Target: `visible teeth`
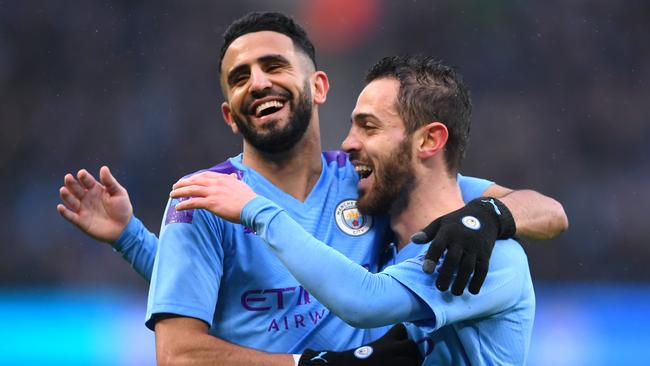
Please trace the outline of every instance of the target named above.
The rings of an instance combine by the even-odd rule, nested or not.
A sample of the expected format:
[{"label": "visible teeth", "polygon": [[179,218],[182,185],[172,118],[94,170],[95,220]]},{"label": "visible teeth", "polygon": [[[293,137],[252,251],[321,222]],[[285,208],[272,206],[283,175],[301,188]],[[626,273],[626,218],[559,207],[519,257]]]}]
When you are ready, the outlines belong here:
[{"label": "visible teeth", "polygon": [[361,178],[365,178],[371,174],[372,172],[372,168],[368,166],[364,165],[357,165],[354,167],[356,172],[358,173]]},{"label": "visible teeth", "polygon": [[262,111],[268,108],[275,107],[281,108],[284,104],[281,102],[276,100],[272,100],[272,101],[265,102],[256,107],[256,116],[260,115]]}]

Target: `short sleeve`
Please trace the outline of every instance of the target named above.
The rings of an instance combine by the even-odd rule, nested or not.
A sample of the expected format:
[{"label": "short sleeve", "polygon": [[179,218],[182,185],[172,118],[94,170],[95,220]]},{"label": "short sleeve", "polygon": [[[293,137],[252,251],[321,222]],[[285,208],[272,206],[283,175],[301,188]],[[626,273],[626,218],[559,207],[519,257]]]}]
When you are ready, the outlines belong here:
[{"label": "short sleeve", "polygon": [[146,324],[148,328],[154,330],[157,314],[171,314],[200,319],[211,325],[218,297],[221,277],[223,273],[223,247],[221,246],[223,234],[223,222],[204,210],[175,211],[176,200],[170,200],[161,229],[160,240],[149,291]]},{"label": "short sleeve", "polygon": [[466,203],[476,198],[482,197],[483,192],[491,185],[495,183],[485,179],[466,176],[459,174],[457,176],[457,181],[461,189],[463,200]]}]

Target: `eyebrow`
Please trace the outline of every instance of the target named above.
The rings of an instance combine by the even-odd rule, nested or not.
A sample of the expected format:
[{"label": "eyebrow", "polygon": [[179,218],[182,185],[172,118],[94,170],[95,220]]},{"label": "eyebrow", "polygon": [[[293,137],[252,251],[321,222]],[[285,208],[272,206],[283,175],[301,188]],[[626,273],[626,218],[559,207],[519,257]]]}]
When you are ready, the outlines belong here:
[{"label": "eyebrow", "polygon": [[266,55],[261,57],[257,59],[258,62],[264,64],[272,62],[278,62],[284,64],[290,64],[289,60],[283,56],[279,54],[273,54],[271,55]]},{"label": "eyebrow", "polygon": [[351,117],[351,123],[355,121],[358,121],[367,119],[371,119],[375,121],[380,121],[378,117],[371,113],[359,113],[352,116]]},{"label": "eyebrow", "polygon": [[233,85],[237,76],[242,73],[250,69],[250,66],[246,64],[242,64],[242,65],[237,66],[228,73],[227,78],[228,85]]},{"label": "eyebrow", "polygon": [[[283,65],[289,65],[290,63],[288,59],[283,56],[279,54],[273,54],[269,55],[266,55],[258,58],[256,61],[262,64],[268,64],[274,62],[280,63]],[[235,80],[238,75],[250,69],[250,66],[247,64],[244,64],[237,66],[230,71],[227,76],[227,80],[229,85],[233,85]]]}]

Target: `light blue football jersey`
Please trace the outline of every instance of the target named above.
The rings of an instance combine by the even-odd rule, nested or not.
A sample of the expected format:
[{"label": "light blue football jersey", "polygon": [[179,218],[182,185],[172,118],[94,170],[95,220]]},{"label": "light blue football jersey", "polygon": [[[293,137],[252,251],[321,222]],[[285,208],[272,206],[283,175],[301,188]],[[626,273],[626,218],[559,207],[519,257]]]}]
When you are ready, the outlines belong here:
[{"label": "light blue football jersey", "polygon": [[524,365],[531,340],[535,308],[535,297],[527,259],[522,247],[514,239],[496,241],[490,261],[488,275],[478,295],[470,295],[466,289],[462,296],[453,296],[450,291],[442,292],[435,290],[437,275],[431,276],[422,272],[422,263],[428,247],[409,244],[397,253],[394,259],[397,264],[386,268],[383,271],[399,281],[426,302],[436,316],[434,321],[420,322],[408,326],[410,337],[415,340],[426,357],[424,365]]},{"label": "light blue football jersey", "polygon": [[[172,199],[165,213],[150,288],[147,316],[147,324],[151,329],[153,314],[170,313],[200,319],[211,325],[209,333],[222,339],[241,345],[271,352],[300,352],[307,346],[318,349],[342,350],[368,341],[366,330],[352,328],[337,318],[304,290],[252,230],[241,225],[228,222],[204,210],[177,211],[173,208],[177,202]],[[256,192],[278,203],[307,231],[357,263],[377,272],[381,245],[386,242],[387,218],[360,215],[356,209],[358,176],[344,153],[324,153],[322,174],[309,196],[302,202],[282,191],[255,171],[243,165],[241,154],[208,170],[228,174],[235,173]],[[327,268],[314,268],[315,271],[327,271]]]},{"label": "light blue football jersey", "polygon": [[[239,345],[271,352],[300,353],[307,347],[315,349],[342,350],[362,345],[380,336],[381,332],[353,328],[332,314],[305,291],[259,237],[249,228],[228,222],[204,210],[175,211],[176,200],[170,200],[164,216],[150,287],[146,325],[153,328],[155,314],[168,313],[200,319],[210,324],[210,334]],[[374,272],[378,271],[380,254],[388,240],[388,221],[386,217],[361,216],[356,207],[358,175],[343,152],[323,152],[323,170],[317,183],[305,201],[301,202],[278,188],[252,169],[243,165],[241,154],[207,170],[228,174],[235,173],[257,193],[277,203],[307,231],[320,241],[327,243],[350,259]],[[460,177],[459,183],[474,194],[480,194],[492,183],[481,179]],[[314,271],[327,271],[327,268],[313,268]]]}]

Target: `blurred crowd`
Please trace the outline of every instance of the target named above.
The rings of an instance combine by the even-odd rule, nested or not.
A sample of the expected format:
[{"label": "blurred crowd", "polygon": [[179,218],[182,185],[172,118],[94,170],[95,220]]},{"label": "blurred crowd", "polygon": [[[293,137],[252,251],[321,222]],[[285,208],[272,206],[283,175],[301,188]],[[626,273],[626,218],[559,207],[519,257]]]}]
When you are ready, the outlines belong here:
[{"label": "blurred crowd", "polygon": [[362,84],[364,70],[381,56],[399,53],[432,54],[459,68],[472,91],[474,106],[472,137],[463,172],[497,181],[512,188],[534,188],[561,201],[569,217],[571,230],[551,242],[525,243],[535,280],[596,282],[611,281],[650,282],[650,233],[646,208],[650,202],[650,46],[650,3],[642,1],[458,1],[320,0],[211,2],[189,1],[12,1],[0,1],[0,188],[4,193],[0,213],[4,234],[0,264],[0,287],[42,286],[69,287],[98,286],[145,286],[116,253],[75,231],[55,210],[64,174],[86,167],[94,174],[106,163],[130,193],[137,215],[156,233],[171,185],[184,174],[213,165],[241,151],[241,141],[222,122],[220,107],[223,98],[219,89],[218,58],[222,32],[231,21],[251,10],[279,10],[293,15],[313,36],[321,68],[330,75],[331,91],[320,120],[325,149],[336,149],[349,128],[349,115]]}]

